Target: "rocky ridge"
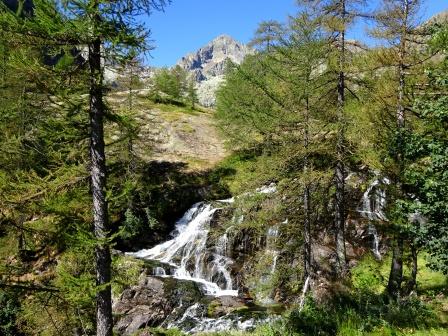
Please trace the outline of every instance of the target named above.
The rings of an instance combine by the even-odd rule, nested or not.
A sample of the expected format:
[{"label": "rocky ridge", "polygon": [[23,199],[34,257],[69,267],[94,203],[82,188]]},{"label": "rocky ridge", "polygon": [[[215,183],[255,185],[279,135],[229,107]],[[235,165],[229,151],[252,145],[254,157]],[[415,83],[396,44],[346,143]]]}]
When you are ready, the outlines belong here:
[{"label": "rocky ridge", "polygon": [[222,82],[224,78],[226,67],[228,61],[239,64],[243,61],[246,56],[254,53],[254,50],[227,35],[221,35],[202,47],[198,51],[189,54],[181,58],[176,64],[190,73],[197,82],[198,96],[200,104],[207,107],[215,105],[215,91]]}]

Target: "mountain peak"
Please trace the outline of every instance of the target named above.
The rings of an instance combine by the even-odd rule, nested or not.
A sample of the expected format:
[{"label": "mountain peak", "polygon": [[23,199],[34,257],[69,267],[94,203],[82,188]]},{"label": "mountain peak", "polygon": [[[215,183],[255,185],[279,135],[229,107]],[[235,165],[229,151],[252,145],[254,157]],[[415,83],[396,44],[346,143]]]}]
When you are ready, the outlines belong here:
[{"label": "mountain peak", "polygon": [[225,42],[241,44],[239,42],[234,39],[234,38],[227,34],[221,34],[212,40],[211,43],[216,42],[225,41]]},{"label": "mountain peak", "polygon": [[215,38],[197,51],[189,54],[181,58],[176,64],[189,71],[195,72],[195,79],[199,82],[224,74],[224,70],[226,61],[229,60],[238,64],[242,62],[246,55],[251,54],[253,50],[226,34],[222,34]]},{"label": "mountain peak", "polygon": [[245,45],[237,41],[232,37],[226,34],[221,34],[202,47],[198,51],[189,54],[181,58],[176,64],[186,70],[191,74],[198,84],[198,94],[200,103],[204,106],[213,106],[215,102],[215,92],[220,82],[222,82],[228,60],[238,64],[242,62],[247,55],[255,53],[252,49]]}]

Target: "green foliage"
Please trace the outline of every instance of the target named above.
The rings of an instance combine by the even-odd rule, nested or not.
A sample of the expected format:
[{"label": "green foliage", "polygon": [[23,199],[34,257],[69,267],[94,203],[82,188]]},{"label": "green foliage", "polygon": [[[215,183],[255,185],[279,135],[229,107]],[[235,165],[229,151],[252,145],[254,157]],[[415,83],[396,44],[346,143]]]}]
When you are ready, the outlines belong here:
[{"label": "green foliage", "polygon": [[122,225],[120,233],[121,238],[125,240],[133,237],[138,234],[142,227],[142,220],[138,217],[133,214],[131,209],[127,209],[125,213],[125,219]]},{"label": "green foliage", "polygon": [[[448,63],[446,59],[441,63],[426,71],[428,86],[425,94],[416,100],[414,108],[419,118],[415,124],[419,127],[396,134],[394,143],[396,148],[401,148],[404,154],[404,168],[403,181],[408,192],[414,195],[414,199],[404,199],[400,204],[403,216],[412,213],[418,214],[422,219],[415,220],[408,229],[418,245],[428,251],[432,258],[430,264],[433,268],[448,274],[448,242],[446,238],[448,234],[448,173],[448,135],[447,131],[448,125],[448,101],[446,94],[448,79],[445,72],[448,68]],[[448,41],[436,34],[436,40],[441,49],[446,48]]]},{"label": "green foliage", "polygon": [[0,290],[0,334],[6,336],[14,336],[18,335],[17,324],[16,318],[20,310],[20,305],[18,295],[18,293],[9,293],[3,290]]},{"label": "green foliage", "polygon": [[114,297],[118,297],[125,289],[137,283],[139,277],[142,272],[143,266],[143,262],[139,260],[136,260],[133,258],[122,256],[113,256],[112,268],[113,278],[112,289],[112,293]]},{"label": "green foliage", "polygon": [[411,299],[398,303],[388,303],[380,296],[376,296],[372,293],[361,294],[359,297],[339,296],[334,297],[331,302],[322,305],[318,305],[309,300],[301,312],[297,311],[293,311],[288,318],[288,329],[304,335],[368,335],[379,329],[404,330],[409,329],[413,330],[418,329],[426,330],[440,323],[432,310],[418,299]]},{"label": "green foliage", "polygon": [[382,264],[375,259],[374,257],[369,255],[362,260],[356,267],[351,270],[351,276],[353,285],[356,290],[363,291],[370,291],[376,294],[380,294],[384,291],[385,280],[384,275],[382,271]]},{"label": "green foliage", "polygon": [[190,104],[191,109],[193,109],[195,108],[195,104],[198,102],[198,98],[196,86],[193,76],[188,81],[186,92],[187,99]]},{"label": "green foliage", "polygon": [[[307,335],[335,335],[337,332],[337,319],[336,317],[329,307],[316,305],[313,301],[308,301],[302,311],[292,311],[288,319],[288,329],[296,331],[298,334]],[[332,316],[332,319],[327,317]]]},{"label": "green foliage", "polygon": [[55,282],[57,286],[64,294],[65,299],[78,309],[88,311],[93,308],[93,302],[96,292],[95,286],[94,267],[93,263],[90,261],[94,258],[93,247],[87,248],[85,246],[70,251],[66,251],[60,259],[56,269],[56,277]]},{"label": "green foliage", "polygon": [[187,72],[179,66],[170,69],[166,68],[162,68],[156,72],[152,79],[152,87],[150,95],[151,100],[157,103],[183,103],[185,95],[190,102],[196,100],[195,96],[194,85],[188,84],[187,79]]}]

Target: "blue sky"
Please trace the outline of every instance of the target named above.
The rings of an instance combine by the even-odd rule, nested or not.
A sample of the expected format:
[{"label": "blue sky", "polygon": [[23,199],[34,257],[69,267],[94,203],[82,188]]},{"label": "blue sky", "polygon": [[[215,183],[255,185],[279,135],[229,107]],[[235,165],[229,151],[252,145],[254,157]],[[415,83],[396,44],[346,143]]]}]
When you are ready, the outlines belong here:
[{"label": "blue sky", "polygon": [[[288,14],[294,14],[296,8],[294,0],[173,0],[171,5],[166,8],[164,12],[155,12],[150,17],[144,19],[152,32],[152,37],[156,49],[151,52],[152,58],[147,58],[146,63],[153,66],[169,66],[175,64],[178,59],[188,53],[196,50],[220,34],[227,34],[244,43],[249,42],[260,21],[273,19],[284,21]],[[425,19],[439,12],[448,9],[448,0],[426,0],[421,15]],[[362,39],[365,29],[359,25],[352,33],[352,38]],[[368,0],[369,4],[375,5],[378,0]]]}]

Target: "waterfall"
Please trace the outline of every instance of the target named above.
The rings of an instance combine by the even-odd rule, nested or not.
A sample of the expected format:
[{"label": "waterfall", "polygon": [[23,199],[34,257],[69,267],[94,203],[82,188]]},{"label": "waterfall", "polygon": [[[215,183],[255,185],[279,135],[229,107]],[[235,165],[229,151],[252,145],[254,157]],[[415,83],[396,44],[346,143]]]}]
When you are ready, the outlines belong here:
[{"label": "waterfall", "polygon": [[[171,235],[172,239],[164,243],[158,245],[150,249],[143,250],[129,254],[136,257],[160,262],[160,263],[169,265],[174,268],[174,273],[172,277],[185,280],[190,280],[200,284],[207,295],[222,296],[238,296],[238,291],[233,288],[233,283],[230,271],[232,260],[226,256],[226,236],[215,248],[207,249],[207,241],[210,228],[210,223],[215,213],[218,209],[209,204],[201,203],[197,203],[190,209],[185,214],[175,225],[175,229]],[[165,274],[160,270],[155,271],[162,276],[171,276]]]},{"label": "waterfall", "polygon": [[372,236],[372,251],[375,257],[380,260],[381,259],[380,246],[380,239],[374,221],[386,221],[388,220],[384,212],[387,204],[386,192],[384,185],[390,184],[390,180],[386,178],[379,178],[372,182],[363,195],[361,205],[358,211],[365,218],[369,220],[369,224],[367,232],[368,235]]},{"label": "waterfall", "polygon": [[361,208],[359,210],[362,216],[370,220],[387,221],[387,218],[384,212],[386,205],[387,200],[386,197],[386,192],[383,186],[390,184],[389,179],[385,178],[374,180],[368,188],[363,195]]},{"label": "waterfall", "polygon": [[161,267],[155,267],[153,271],[153,274],[154,276],[158,276],[162,277],[167,276],[165,269]]},{"label": "waterfall", "polygon": [[308,276],[305,281],[302,291],[302,293],[299,306],[299,311],[302,311],[304,307],[305,303],[306,295],[310,286],[310,280],[311,280],[310,276]]},{"label": "waterfall", "polygon": [[197,303],[187,308],[182,317],[177,321],[168,324],[166,328],[177,328],[181,327],[181,329],[189,334],[193,334],[205,332],[214,332],[227,331],[233,329],[243,331],[253,330],[258,323],[274,321],[273,318],[258,319],[254,318],[246,319],[242,316],[238,316],[236,315],[229,318],[229,316],[224,316],[217,318],[208,318],[207,313],[202,304]]},{"label": "waterfall", "polygon": [[267,249],[266,252],[271,255],[272,255],[272,264],[270,272],[271,277],[273,275],[276,269],[278,257],[279,257],[279,252],[276,248],[275,244],[277,239],[279,235],[279,227],[280,226],[276,225],[274,226],[269,228],[266,235],[267,239],[266,240],[266,245]]},{"label": "waterfall", "polygon": [[[279,225],[275,225],[268,228],[266,232],[266,248],[264,252],[267,259],[272,262],[270,268],[266,269],[266,271],[260,278],[259,282],[262,286],[266,286],[271,287],[271,283],[275,278],[275,273],[277,266],[278,259],[280,254],[276,247],[276,243],[279,235],[280,229]],[[256,296],[259,302],[264,305],[270,305],[275,304],[274,296],[276,292],[271,289],[269,291],[265,290],[262,290],[257,293]]]},{"label": "waterfall", "polygon": [[[196,282],[204,295],[222,298],[203,298],[199,301],[186,307],[181,303],[167,318],[161,325],[167,328],[177,328],[189,334],[201,332],[221,331],[233,329],[243,330],[253,330],[257,324],[275,321],[275,317],[266,317],[264,308],[250,315],[239,314],[231,311],[223,316],[213,318],[208,317],[208,305],[207,300],[216,300],[220,302],[233,302],[240,302],[242,298],[235,298],[238,294],[235,281],[232,277],[233,260],[229,257],[231,255],[232,237],[231,231],[244,221],[244,214],[235,211],[232,221],[232,225],[220,236],[213,240],[214,246],[209,243],[213,242],[209,237],[210,227],[217,210],[221,209],[207,203],[201,202],[192,206],[176,224],[169,240],[150,249],[126,254],[139,258],[150,260],[154,262],[153,275],[159,277],[168,277]],[[279,227],[275,226],[266,231],[266,253],[269,253],[272,259],[272,266],[265,270],[270,273],[266,276],[273,278],[275,273],[280,252],[275,249],[275,242],[279,234]],[[275,183],[258,188],[254,193],[248,193],[225,200],[215,201],[224,207],[237,202],[238,198],[260,194],[268,194],[275,193],[277,189]]]},{"label": "waterfall", "polygon": [[379,260],[381,260],[382,257],[380,251],[380,239],[377,231],[376,226],[371,223],[369,223],[368,231],[367,231],[369,235],[370,235],[373,237],[372,246],[372,251],[375,257]]},{"label": "waterfall", "polygon": [[273,263],[271,269],[270,273],[272,276],[275,272],[277,264],[277,262],[279,255],[278,251],[274,251]]}]

